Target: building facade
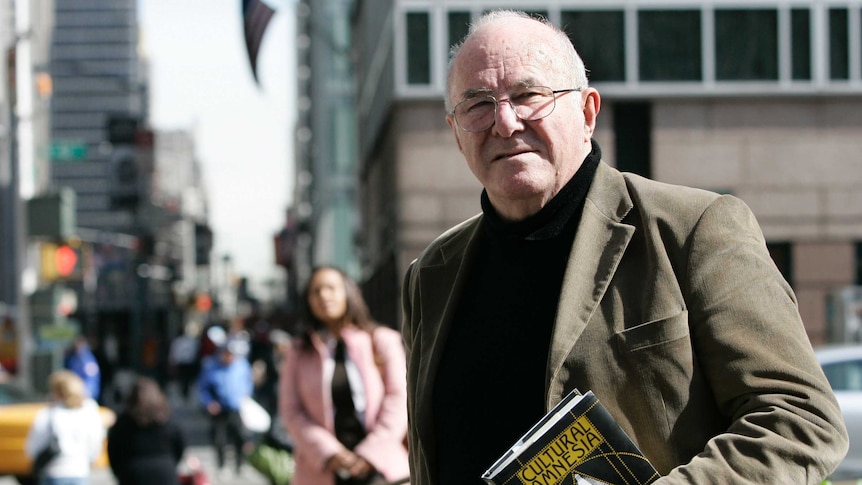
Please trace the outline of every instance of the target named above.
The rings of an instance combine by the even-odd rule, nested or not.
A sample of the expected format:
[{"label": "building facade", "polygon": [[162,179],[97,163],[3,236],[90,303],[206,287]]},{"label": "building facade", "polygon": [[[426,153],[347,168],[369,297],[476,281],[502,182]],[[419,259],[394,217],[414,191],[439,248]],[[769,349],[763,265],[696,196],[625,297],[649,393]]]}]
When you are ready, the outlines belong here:
[{"label": "building facade", "polygon": [[297,14],[298,114],[295,134],[296,186],[292,211],[296,218],[299,231],[292,270],[298,273],[290,278],[300,284],[306,281],[313,266],[321,264],[335,264],[357,278],[359,270],[355,236],[359,222],[356,207],[356,135],[353,72],[350,41],[350,16],[353,0],[302,0],[296,7]]},{"label": "building facade", "polygon": [[480,188],[456,148],[443,107],[449,48],[463,37],[471,20],[493,8],[521,8],[546,17],[569,34],[589,70],[590,82],[603,96],[596,136],[608,164],[660,180],[737,195],[751,207],[760,222],[774,260],[798,295],[800,310],[813,343],[835,340],[862,340],[831,319],[835,292],[862,283],[862,70],[862,6],[859,1],[720,1],[589,0],[544,2],[427,0],[359,1],[353,17],[357,72],[357,100],[363,259],[363,271],[377,290],[372,304],[384,318],[399,318],[400,279],[410,262],[439,233],[479,211]]},{"label": "building facade", "polygon": [[135,165],[135,135],[147,122],[147,92],[144,65],[138,53],[138,36],[137,5],[135,0],[86,0],[77,2],[56,2],[55,24],[50,65],[54,84],[50,150],[52,161],[51,177],[54,186],[71,187],[77,195],[77,221],[79,226],[96,230],[131,232],[136,225],[134,209],[131,199],[136,194],[142,169]]},{"label": "building facade", "polygon": [[47,155],[52,87],[48,66],[54,18],[53,14],[54,2],[50,0],[20,0],[1,2],[0,7],[0,49],[3,59],[0,69],[0,234],[2,238],[0,245],[0,363],[24,383],[29,378],[33,351],[31,333],[32,328],[27,296],[33,285],[34,266],[30,259],[27,212],[28,200],[46,190],[49,185],[49,164]]},{"label": "building facade", "polygon": [[202,177],[191,134],[182,132],[155,132],[150,128],[147,60],[141,51],[137,0],[83,0],[72,2],[56,2],[49,67],[54,87],[51,103],[50,143],[45,151],[50,159],[50,192],[71,191],[74,195],[74,215],[73,234],[42,242],[70,245],[77,251],[80,269],[68,277],[40,282],[49,293],[61,286],[74,292],[78,303],[68,316],[70,322],[96,345],[103,347],[111,365],[161,373],[171,337],[182,332],[185,304],[194,298],[198,290],[208,291],[209,253],[212,243]]}]

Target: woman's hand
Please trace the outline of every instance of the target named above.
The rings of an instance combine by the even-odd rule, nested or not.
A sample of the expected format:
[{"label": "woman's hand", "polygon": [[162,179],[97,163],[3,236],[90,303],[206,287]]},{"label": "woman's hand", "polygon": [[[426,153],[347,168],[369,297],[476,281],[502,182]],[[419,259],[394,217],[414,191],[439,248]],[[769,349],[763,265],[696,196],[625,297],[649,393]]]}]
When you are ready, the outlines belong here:
[{"label": "woman's hand", "polygon": [[365,459],[349,450],[344,449],[329,459],[326,466],[327,471],[331,472],[343,478],[351,477],[363,478],[368,476],[374,471],[374,467]]},{"label": "woman's hand", "polygon": [[359,455],[355,455],[357,459],[355,461],[353,465],[349,467],[348,471],[352,477],[363,478],[370,476],[374,471],[374,467],[365,459]]},{"label": "woman's hand", "polygon": [[349,469],[357,460],[358,456],[351,451],[345,448],[334,455],[327,461],[326,470],[343,477],[349,476]]}]

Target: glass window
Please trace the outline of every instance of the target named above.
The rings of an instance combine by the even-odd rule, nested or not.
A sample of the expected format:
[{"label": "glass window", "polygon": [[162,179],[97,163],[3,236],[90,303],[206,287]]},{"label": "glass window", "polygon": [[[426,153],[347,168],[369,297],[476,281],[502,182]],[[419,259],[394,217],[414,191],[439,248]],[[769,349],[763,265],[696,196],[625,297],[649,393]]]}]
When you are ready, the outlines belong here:
[{"label": "glass window", "polygon": [[585,63],[588,70],[589,78],[592,82],[599,81],[625,81],[624,20],[623,11],[562,11],[561,16],[562,29],[566,31]]},{"label": "glass window", "polygon": [[715,11],[715,30],[716,80],[778,80],[778,30],[776,10],[729,9]]},{"label": "glass window", "polygon": [[448,43],[449,49],[461,41],[467,34],[471,20],[471,14],[468,12],[462,12],[452,11],[448,13]]},{"label": "glass window", "polygon": [[811,40],[810,9],[791,9],[791,27],[792,79],[797,80],[811,80]]},{"label": "glass window", "polygon": [[830,78],[838,80],[849,79],[849,59],[848,20],[848,9],[834,8],[829,10],[829,48],[830,70]]},{"label": "glass window", "polygon": [[652,151],[651,138],[652,125],[651,120],[652,111],[650,102],[618,102],[613,104],[613,119],[617,168],[622,171],[632,172],[648,178],[651,177],[651,155]]},{"label": "glass window", "polygon": [[548,15],[548,11],[546,10],[525,10],[526,13],[534,17],[547,19]]},{"label": "glass window", "polygon": [[643,81],[698,81],[702,79],[701,27],[700,10],[643,10],[638,12],[639,78]]},{"label": "glass window", "polygon": [[862,286],[862,242],[857,242],[855,245],[855,255],[856,259],[855,264],[856,271],[855,272],[855,285],[859,285]]},{"label": "glass window", "polygon": [[[533,17],[539,17],[547,19],[548,15],[548,10],[532,10],[524,8],[520,8],[517,10],[521,10]],[[490,9],[486,9],[483,13],[487,13],[497,9],[495,7]]]},{"label": "glass window", "polygon": [[788,242],[767,242],[767,249],[774,263],[787,282],[793,286],[792,244]]},{"label": "glass window", "polygon": [[823,370],[833,390],[838,391],[858,391],[862,390],[862,361],[851,360],[846,362],[838,362],[824,365]]},{"label": "glass window", "polygon": [[428,13],[420,12],[410,12],[406,14],[407,37],[407,44],[406,48],[407,58],[407,80],[408,84],[430,84],[430,22]]}]

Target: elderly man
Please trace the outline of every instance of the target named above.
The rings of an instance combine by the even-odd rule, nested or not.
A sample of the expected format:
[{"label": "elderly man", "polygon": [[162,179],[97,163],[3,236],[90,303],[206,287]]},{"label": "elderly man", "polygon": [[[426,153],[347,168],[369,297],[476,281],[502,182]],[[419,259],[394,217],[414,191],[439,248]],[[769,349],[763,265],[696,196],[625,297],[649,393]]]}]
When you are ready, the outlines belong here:
[{"label": "elderly man", "polygon": [[564,32],[519,12],[497,11],[480,18],[454,52],[447,87],[447,121],[470,169],[483,186],[481,214],[444,233],[411,266],[405,279],[403,337],[407,348],[412,484],[481,484],[480,474],[570,389],[593,390],[663,476],[655,483],[816,484],[829,474],[845,454],[848,442],[840,410],[809,343],[792,290],[771,261],[761,232],[749,208],[735,197],[655,182],[619,171],[602,162],[600,148],[592,139],[600,106],[600,93],[588,86],[584,65]]}]

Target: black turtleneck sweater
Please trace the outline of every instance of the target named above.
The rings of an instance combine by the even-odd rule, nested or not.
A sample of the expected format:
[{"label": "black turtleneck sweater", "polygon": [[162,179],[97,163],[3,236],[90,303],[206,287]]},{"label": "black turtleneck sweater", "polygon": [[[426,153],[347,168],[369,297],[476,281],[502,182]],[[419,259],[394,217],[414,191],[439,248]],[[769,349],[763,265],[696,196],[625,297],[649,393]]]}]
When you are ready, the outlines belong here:
[{"label": "black turtleneck sweater", "polygon": [[478,254],[458,306],[434,384],[433,401],[438,481],[442,485],[480,485],[480,475],[545,413],[544,399],[545,375],[551,335],[564,272],[585,198],[601,156],[598,145],[593,142],[593,149],[575,175],[553,199],[537,213],[521,221],[512,222],[503,220],[492,207],[486,193],[482,194],[483,215]]}]

